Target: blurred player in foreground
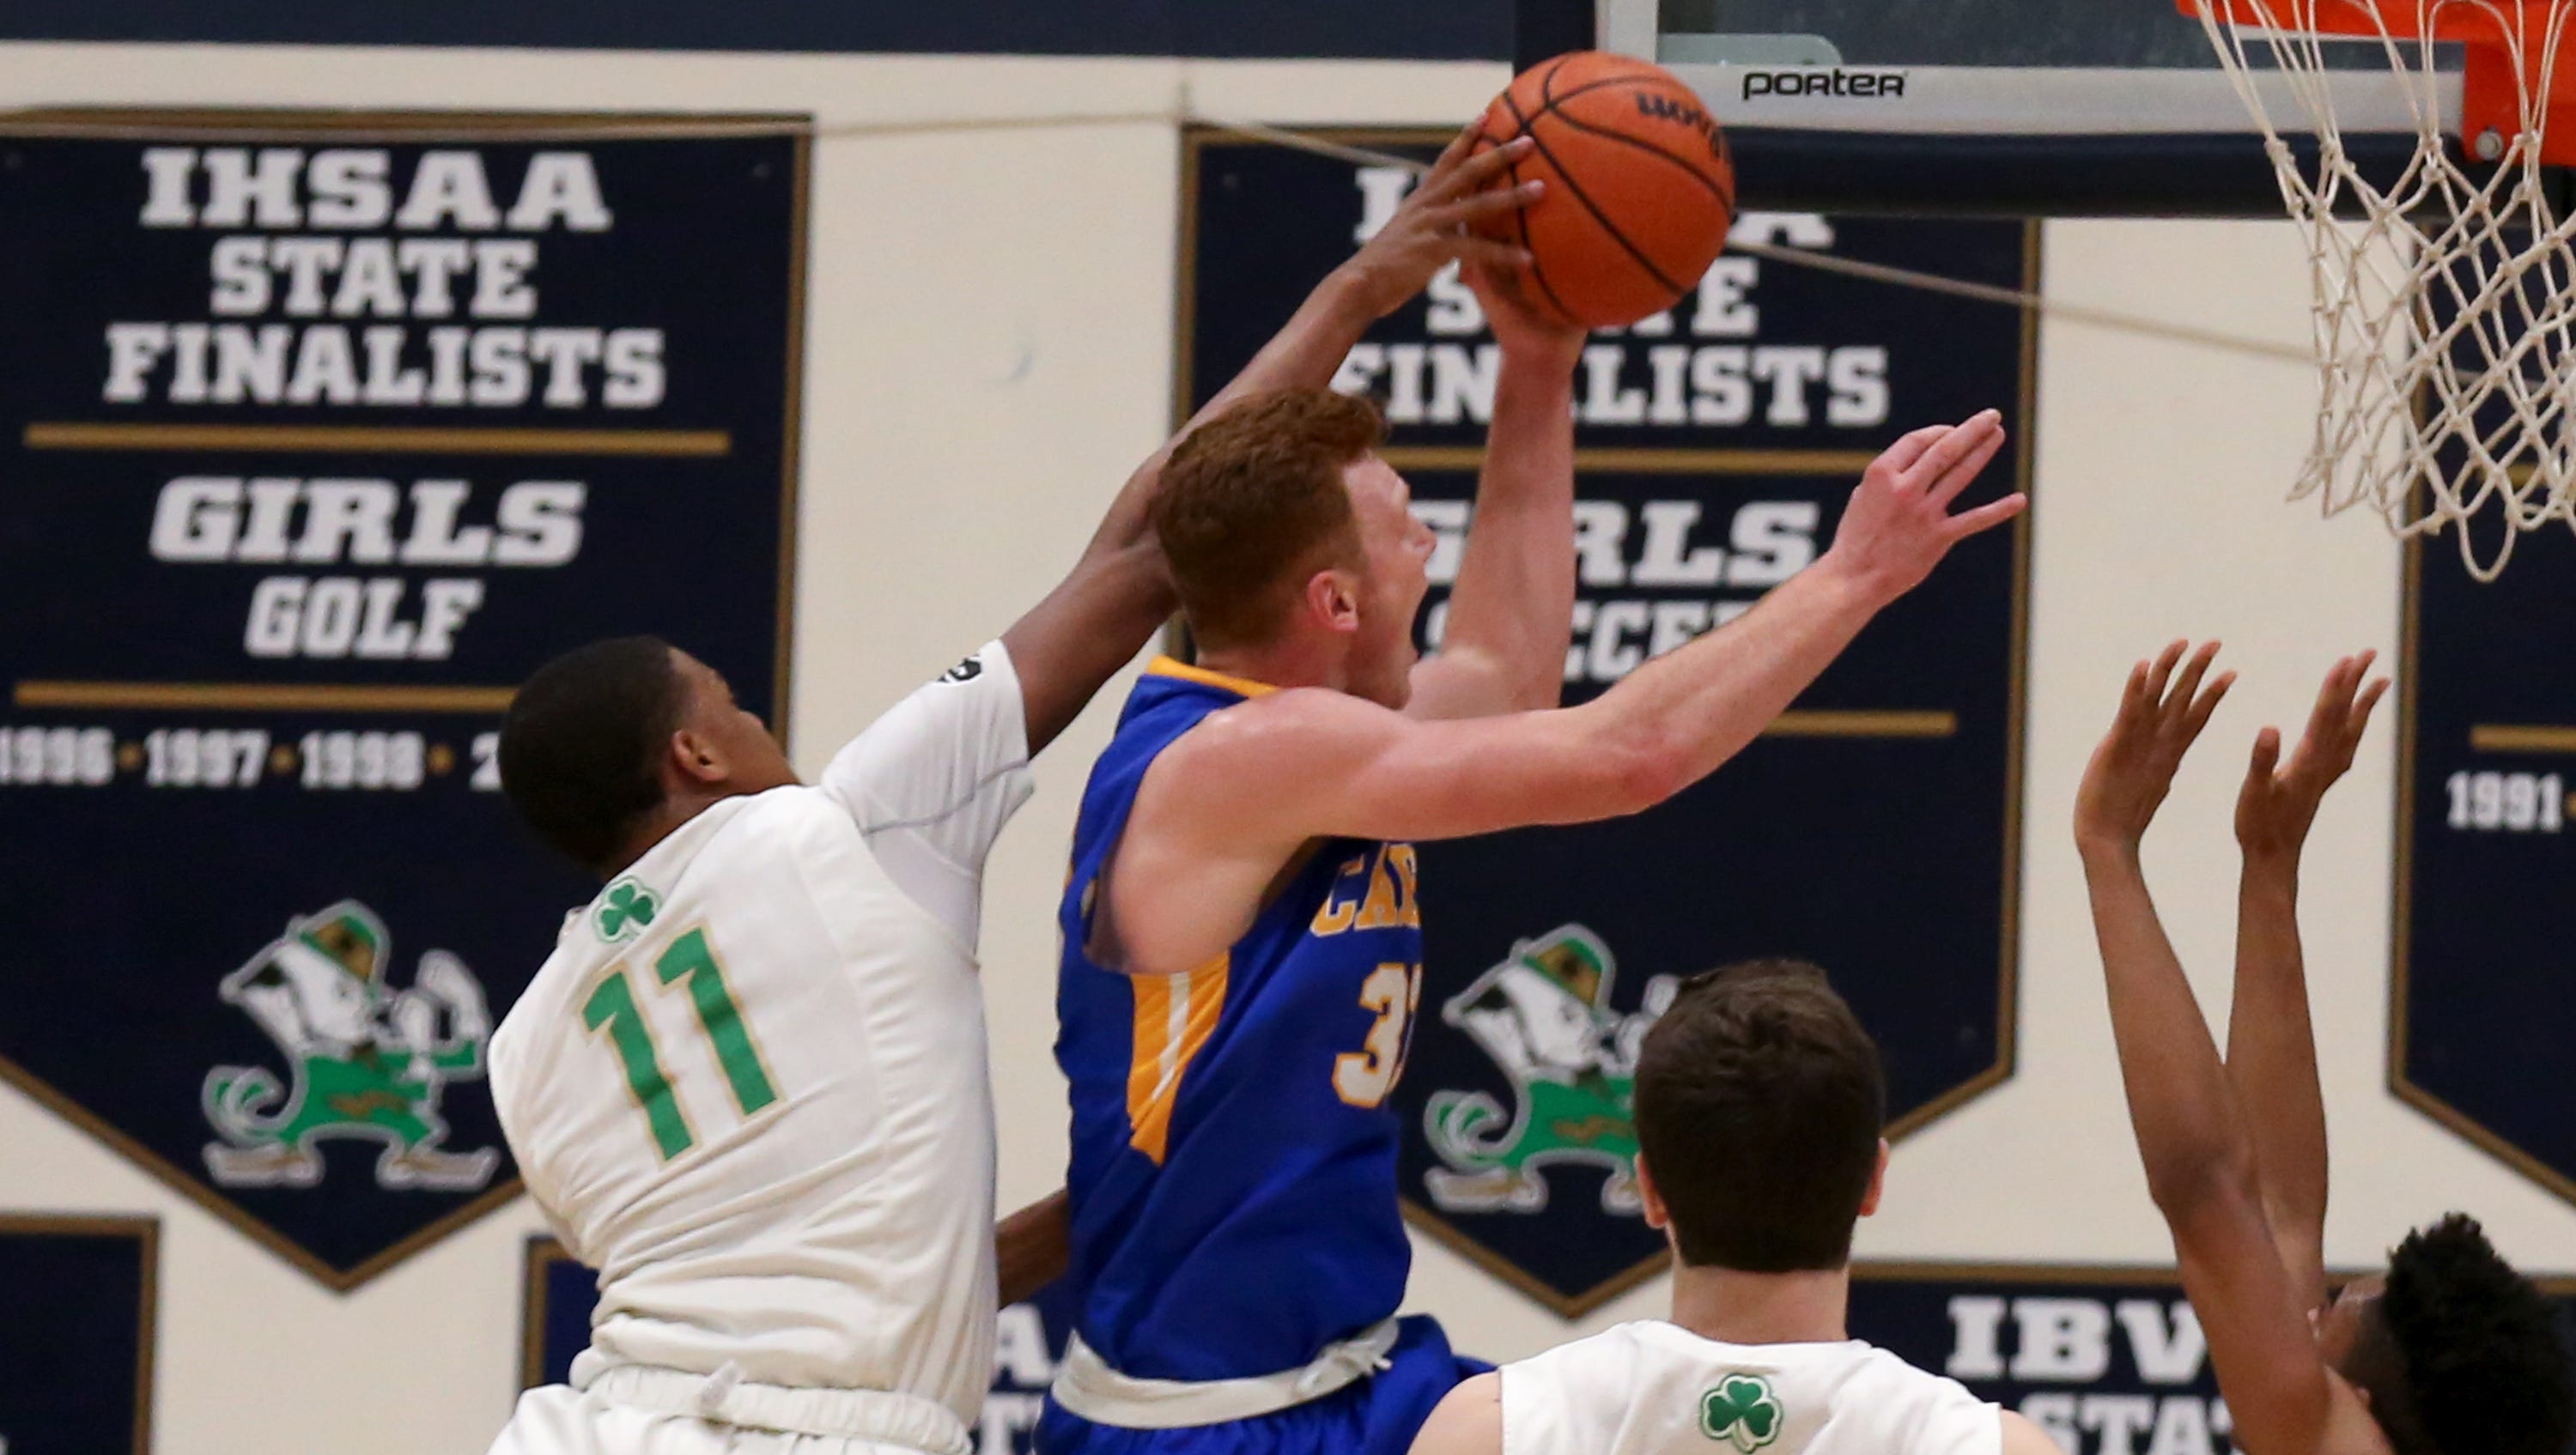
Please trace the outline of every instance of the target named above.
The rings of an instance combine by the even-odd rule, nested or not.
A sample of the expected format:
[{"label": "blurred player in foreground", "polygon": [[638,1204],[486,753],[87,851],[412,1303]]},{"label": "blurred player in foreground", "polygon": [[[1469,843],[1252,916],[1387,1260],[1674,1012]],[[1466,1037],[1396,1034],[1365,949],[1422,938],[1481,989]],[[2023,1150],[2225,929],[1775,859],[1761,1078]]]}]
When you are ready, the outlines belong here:
[{"label": "blurred player in foreground", "polygon": [[1732,624],[1644,666],[1591,704],[1557,711],[1573,599],[1571,376],[1583,335],[1537,321],[1492,276],[1470,273],[1502,353],[1478,497],[1438,656],[1417,662],[1412,636],[1433,537],[1409,512],[1406,483],[1376,454],[1382,422],[1368,404],[1312,389],[1250,402],[1182,442],[1153,517],[1200,655],[1195,665],[1158,661],[1137,686],[1085,792],[1064,903],[1059,1055],[1072,1097],[1070,1191],[1077,1332],[1039,1428],[1046,1455],[1403,1452],[1438,1399],[1468,1371],[1431,1320],[1394,1321],[1409,1265],[1394,1173],[1400,1126],[1389,1106],[1420,994],[1421,932],[1413,841],[1634,814],[1707,775],[1759,733],[1879,611],[1924,579],[1955,543],[2020,511],[2018,494],[1953,515],[1950,507],[2004,441],[1996,414],[1908,434],[1867,469],[1827,553]]},{"label": "blurred player in foreground", "polygon": [[2323,794],[2348,768],[2386,679],[2363,685],[2371,655],[2340,659],[2325,680],[2300,743],[2284,764],[2277,729],[2260,733],[2235,814],[2242,864],[2234,996],[2223,1062],[2150,899],[2139,847],[2183,757],[2234,678],[2231,672],[2202,687],[2216,643],[2189,656],[2180,641],[2130,673],[2114,725],[2094,754],[2080,790],[2076,821],[2135,1136],[2234,1425],[2234,1443],[2248,1455],[2561,1455],[2571,1438],[2571,1381],[2548,1299],[2497,1256],[2475,1221],[2456,1213],[2402,1240],[2384,1276],[2356,1280],[2328,1303],[2322,1244],[2327,1198],[2327,1146],[2295,907],[2300,854]]},{"label": "blurred player in foreground", "polygon": [[[566,923],[555,951],[492,1041],[494,1097],[527,1185],[570,1252],[602,1273],[592,1341],[564,1386],[530,1391],[494,1448],[509,1455],[900,1450],[963,1455],[990,1383],[996,1298],[1024,1297],[1062,1265],[1062,1211],[1044,1204],[1006,1225],[996,1273],[993,1118],[974,948],[985,854],[1029,790],[1026,766],[1169,614],[1173,591],[1146,516],[1169,447],[1133,477],[1070,576],[1000,638],[894,707],[836,755],[815,787],[800,786],[777,742],[707,666],[649,637],[600,642],[547,664],[520,690],[503,725],[499,762],[509,799],[544,838],[609,883]],[[1503,150],[1454,168],[1333,275],[1200,418],[1277,389],[1322,385],[1369,323],[1410,298],[1463,249],[1508,266],[1518,252],[1468,237],[1467,225],[1525,203],[1521,191],[1484,191],[1520,153]]]},{"label": "blurred player in foreground", "polygon": [[1629,1322],[1463,1383],[1439,1407],[1412,1448],[1416,1455],[1701,1455],[1727,1445],[1789,1455],[2060,1455],[2039,1426],[1847,1334],[1849,1259],[1855,1221],[1877,1210],[1886,1166],[1884,1072],[1874,1043],[1817,967],[1794,961],[1756,961],[1692,977],[1644,1038],[1634,1093],[1640,1187],[1648,1223],[1667,1232],[1675,1258],[1671,1320]]}]

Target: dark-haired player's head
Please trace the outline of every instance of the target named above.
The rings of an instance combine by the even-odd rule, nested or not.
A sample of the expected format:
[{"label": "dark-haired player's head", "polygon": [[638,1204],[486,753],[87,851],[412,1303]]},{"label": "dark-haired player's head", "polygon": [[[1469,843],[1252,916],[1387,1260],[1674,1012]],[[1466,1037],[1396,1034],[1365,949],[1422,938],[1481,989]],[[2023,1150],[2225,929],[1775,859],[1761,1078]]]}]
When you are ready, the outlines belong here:
[{"label": "dark-haired player's head", "polygon": [[1173,450],[1152,507],[1152,521],[1195,640],[1205,652],[1294,652],[1337,674],[1346,691],[1392,706],[1404,705],[1415,655],[1411,627],[1425,594],[1433,536],[1409,511],[1409,487],[1375,452],[1384,435],[1384,420],[1372,403],[1320,389],[1297,389],[1247,399],[1192,432]]},{"label": "dark-haired player's head", "polygon": [[1683,1265],[1768,1274],[1840,1269],[1848,1263],[1855,1220],[1875,1209],[1884,1162],[1884,1078],[1876,1046],[1819,968],[1803,961],[1763,960],[1731,966],[1687,980],[1644,1039],[1636,1071],[1634,1110],[1648,1219],[1668,1233]]},{"label": "dark-haired player's head", "polygon": [[635,841],[659,817],[676,810],[681,818],[722,797],[761,791],[797,781],[780,746],[757,717],[737,705],[725,679],[711,668],[655,637],[635,636],[592,642],[545,663],[518,689],[503,720],[497,756],[504,794],[544,841],[593,872],[611,873],[640,846]]},{"label": "dark-haired player's head", "polygon": [[2407,1236],[2393,1252],[2387,1274],[2348,1284],[2319,1320],[2319,1346],[2332,1366],[2368,1397],[2371,1411],[2397,1455],[2564,1455],[2576,1433],[2576,1393],[2552,1301],[2500,1257],[2474,1219],[2457,1213]]}]

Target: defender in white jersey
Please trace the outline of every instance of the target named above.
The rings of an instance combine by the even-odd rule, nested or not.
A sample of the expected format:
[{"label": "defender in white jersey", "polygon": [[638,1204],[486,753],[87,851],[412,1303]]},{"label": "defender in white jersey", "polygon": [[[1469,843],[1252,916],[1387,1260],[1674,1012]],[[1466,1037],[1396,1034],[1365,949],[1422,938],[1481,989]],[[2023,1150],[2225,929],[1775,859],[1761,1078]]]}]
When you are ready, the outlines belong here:
[{"label": "defender in white jersey", "polygon": [[1648,1223],[1665,1231],[1676,1255],[1671,1320],[1630,1322],[1463,1383],[1437,1409],[1413,1445],[1414,1455],[1961,1455],[2060,1455],[2037,1425],[1847,1334],[1848,1264],[1854,1222],[1877,1208],[1886,1164],[1883,1074],[1874,1044],[1817,968],[1798,962],[1761,960],[1689,979],[1641,1045],[1634,1094],[1640,1188]]},{"label": "defender in white jersey", "polygon": [[[816,786],[801,785],[776,741],[712,669],[654,637],[595,642],[542,667],[513,700],[498,752],[505,792],[539,834],[607,882],[596,900],[568,916],[553,954],[493,1038],[494,1100],[527,1186],[568,1248],[601,1276],[592,1340],[566,1386],[530,1391],[494,1447],[495,1455],[653,1455],[889,1449],[963,1455],[991,1378],[993,1311],[1061,1270],[1065,1232],[1059,1198],[1005,1224],[997,1271],[992,1112],[974,951],[984,856],[1029,789],[1027,765],[1170,613],[1173,595],[1144,513],[1168,446],[1133,477],[1070,577],[1000,638],[897,705],[840,751]],[[1462,141],[1359,254],[1335,271],[1200,418],[1259,391],[1323,387],[1366,326],[1411,298],[1453,259],[1510,270],[1527,256],[1472,229],[1535,198],[1536,186],[1498,186],[1526,144],[1467,159]]]}]

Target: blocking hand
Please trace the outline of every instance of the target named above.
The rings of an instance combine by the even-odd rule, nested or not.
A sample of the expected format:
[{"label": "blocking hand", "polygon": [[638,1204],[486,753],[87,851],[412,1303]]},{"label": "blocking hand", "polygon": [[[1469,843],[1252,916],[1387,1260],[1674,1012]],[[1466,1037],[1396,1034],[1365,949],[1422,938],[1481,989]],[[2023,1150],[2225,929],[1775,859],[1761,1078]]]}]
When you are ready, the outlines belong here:
[{"label": "blocking hand", "polygon": [[2006,438],[1998,412],[1989,409],[1956,426],[1934,425],[1905,435],[1873,461],[1854,490],[1829,552],[1819,564],[1849,572],[1877,605],[1887,604],[1919,584],[1957,542],[2009,520],[2027,506],[2027,496],[2018,493],[1954,515],[1949,508],[2001,448]]},{"label": "blocking hand", "polygon": [[2297,860],[2324,794],[2351,766],[2373,710],[2390,685],[2384,676],[2363,684],[2376,653],[2366,652],[2340,658],[2326,676],[2301,739],[2286,764],[2281,763],[2281,732],[2267,725],[2258,735],[2235,813],[2235,832],[2246,859]]},{"label": "blocking hand", "polygon": [[2233,672],[2223,673],[2204,689],[2201,683],[2220,646],[2213,641],[2197,649],[2175,677],[2188,643],[2176,640],[2153,661],[2136,663],[2129,675],[2114,724],[2092,755],[2079,791],[2074,825],[2079,845],[2134,850],[2168,792],[2180,762],[2235,679]]},{"label": "blocking hand", "polygon": [[1374,316],[1385,317],[1421,291],[1441,268],[1452,261],[1513,273],[1527,264],[1528,254],[1517,246],[1478,234],[1477,224],[1512,213],[1535,202],[1542,190],[1537,182],[1499,186],[1511,165],[1529,153],[1534,144],[1526,137],[1470,156],[1475,131],[1472,127],[1453,140],[1428,175],[1406,198],[1391,219],[1342,268]]}]

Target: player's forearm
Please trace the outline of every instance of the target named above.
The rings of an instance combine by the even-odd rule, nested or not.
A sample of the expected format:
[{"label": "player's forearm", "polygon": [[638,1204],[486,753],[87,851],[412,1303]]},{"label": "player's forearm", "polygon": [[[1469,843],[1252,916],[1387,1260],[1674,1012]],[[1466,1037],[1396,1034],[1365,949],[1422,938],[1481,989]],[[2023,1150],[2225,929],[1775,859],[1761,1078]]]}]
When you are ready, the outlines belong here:
[{"label": "player's forearm", "polygon": [[1286,389],[1327,387],[1345,357],[1379,315],[1366,291],[1346,264],[1329,275],[1313,289],[1287,323],[1190,422],[1193,427],[1244,397]]},{"label": "player's forearm", "polygon": [[1060,1191],[1001,1220],[996,1229],[996,1244],[999,1302],[1004,1307],[1027,1300],[1064,1273],[1070,1261],[1070,1218],[1068,1194]]},{"label": "player's forearm", "polygon": [[1444,630],[1443,650],[1478,653],[1493,664],[1509,700],[1493,704],[1494,710],[1528,710],[1554,706],[1560,693],[1574,597],[1572,368],[1580,347],[1504,354],[1475,508]]},{"label": "player's forearm", "polygon": [[1588,715],[1601,749],[1648,764],[1647,778],[1669,795],[1707,776],[1757,737],[1844,650],[1879,609],[1880,601],[1858,581],[1822,561],[1771,591],[1754,609],[1734,622],[1642,666],[1597,700],[1573,711]]},{"label": "player's forearm", "polygon": [[2171,1224],[2187,1222],[2195,1202],[2215,1196],[2249,1194],[2258,1186],[2254,1145],[2243,1124],[2211,1034],[2153,905],[2134,843],[2085,842],[2080,845],[2106,986],[2115,1043],[2133,1127],[2151,1193]]},{"label": "player's forearm", "polygon": [[2313,1295],[2322,1298],[2322,1232],[2328,1197],[2327,1137],[2296,912],[2296,862],[2248,857],[2240,879],[2235,978],[2227,1041],[2227,1070],[2255,1140],[2263,1181],[2264,1202],[2286,1251],[2299,1252],[2292,1270],[2314,1277]]}]

